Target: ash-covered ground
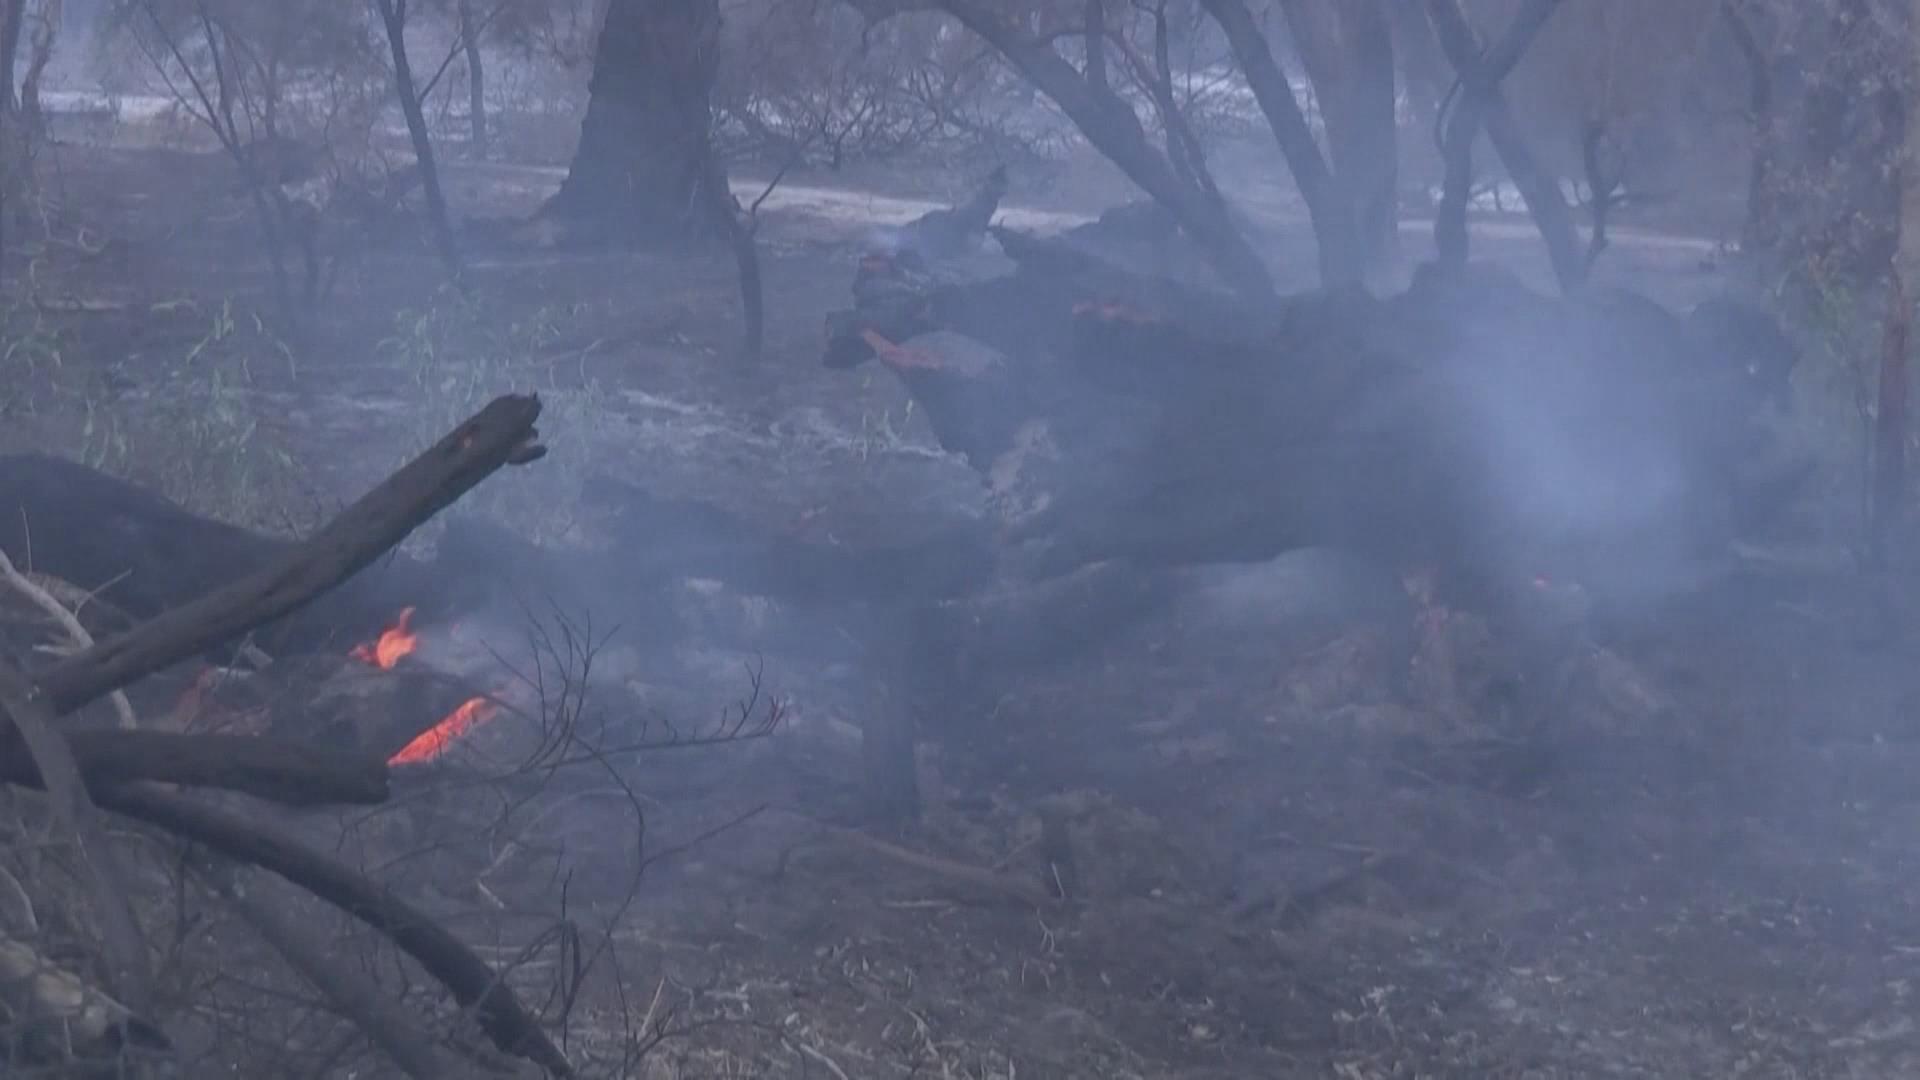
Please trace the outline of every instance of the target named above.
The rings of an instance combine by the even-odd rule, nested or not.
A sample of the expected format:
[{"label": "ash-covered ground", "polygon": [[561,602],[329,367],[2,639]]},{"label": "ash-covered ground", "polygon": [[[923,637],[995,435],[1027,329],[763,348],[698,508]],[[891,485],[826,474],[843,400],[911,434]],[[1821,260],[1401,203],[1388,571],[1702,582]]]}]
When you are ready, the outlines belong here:
[{"label": "ash-covered ground", "polygon": [[[521,663],[527,625],[563,613],[604,633],[587,699],[610,727],[715,719],[758,678],[784,714],[778,734],[741,745],[623,755],[528,807],[521,823],[560,855],[418,867],[406,881],[449,909],[534,907],[565,877],[573,917],[605,932],[618,960],[589,978],[575,1012],[580,1054],[638,1014],[673,1017],[645,1075],[839,1077],[1896,1077],[1920,1072],[1911,994],[1920,968],[1912,640],[1899,622],[1912,579],[1899,570],[1862,582],[1817,534],[1793,552],[1748,553],[1612,634],[1557,690],[1559,738],[1545,745],[1507,703],[1498,641],[1472,613],[1430,609],[1317,553],[1176,580],[1174,603],[1082,650],[996,657],[961,684],[903,691],[875,669],[871,617],[620,573],[645,558],[614,528],[623,485],[720,507],[769,531],[822,543],[906,543],[982,515],[979,481],[937,446],[893,379],[821,368],[821,315],[842,305],[865,232],[937,204],[792,181],[762,210],[770,325],[765,359],[740,364],[734,274],[726,259],[494,249],[475,254],[469,299],[439,288],[425,252],[371,247],[344,260],[335,295],[298,351],[253,315],[263,273],[213,156],[68,147],[55,150],[62,196],[88,230],[43,252],[6,297],[2,450],[50,450],[157,487],[198,511],[275,532],[307,528],[497,392],[538,390],[549,459],[493,478],[452,514],[482,516],[543,553],[542,571],[501,563],[502,604],[460,629],[428,627],[426,656],[474,678]],[[906,830],[864,822],[860,730],[882,708],[918,710],[924,821]],[[1604,276],[1680,306],[1720,290],[1709,242],[1624,232],[1602,265]],[[549,170],[451,166],[455,210],[470,217],[522,215],[558,182]],[[1489,222],[1475,234],[1479,253],[1537,278],[1544,264],[1526,227]],[[1302,226],[1274,217],[1263,239],[1286,277],[1312,272]],[[466,810],[442,793],[407,828],[458,830]],[[1025,208],[1016,189],[1006,221],[1043,230],[1089,216]],[[650,856],[638,894],[619,904],[638,849]]]}]

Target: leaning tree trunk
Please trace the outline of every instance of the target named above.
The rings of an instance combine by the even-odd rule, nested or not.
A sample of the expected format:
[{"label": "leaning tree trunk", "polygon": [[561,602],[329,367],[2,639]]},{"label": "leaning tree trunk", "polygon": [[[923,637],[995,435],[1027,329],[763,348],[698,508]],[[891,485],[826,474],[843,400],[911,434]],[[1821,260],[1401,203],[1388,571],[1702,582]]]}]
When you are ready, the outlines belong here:
[{"label": "leaning tree trunk", "polygon": [[701,198],[708,167],[711,120],[710,99],[716,77],[721,19],[717,0],[611,0],[596,49],[588,109],[569,174],[543,213],[567,219],[591,219],[605,234],[644,244],[679,242],[714,229],[714,200]]},{"label": "leaning tree trunk", "polygon": [[[399,102],[413,145],[435,245],[450,275],[457,281],[462,275],[463,269],[441,185],[429,131],[405,46],[405,27],[408,13],[406,0],[377,0],[376,6],[381,17],[389,44]],[[312,295],[314,274],[309,272],[308,291]]]},{"label": "leaning tree trunk", "polygon": [[1361,268],[1348,201],[1339,190],[1294,96],[1290,82],[1275,60],[1265,35],[1247,4],[1240,0],[1201,0],[1201,5],[1221,29],[1291,171],[1306,207],[1317,240],[1321,281],[1330,287],[1359,281]]},{"label": "leaning tree trunk", "polygon": [[[1448,126],[1461,125],[1459,133],[1449,130],[1444,148],[1449,155],[1469,155],[1476,132],[1482,126],[1522,197],[1545,244],[1561,291],[1571,293],[1584,284],[1588,267],[1579,245],[1572,216],[1556,180],[1539,165],[1508,105],[1500,85],[1544,23],[1563,0],[1526,0],[1515,14],[1504,36],[1488,49],[1481,48],[1459,0],[1428,0],[1426,7],[1435,36],[1457,74],[1460,101]],[[1465,256],[1465,192],[1450,191],[1444,196],[1435,237],[1444,250],[1450,233]],[[1448,162],[1448,184],[1471,176],[1470,161]]]}]

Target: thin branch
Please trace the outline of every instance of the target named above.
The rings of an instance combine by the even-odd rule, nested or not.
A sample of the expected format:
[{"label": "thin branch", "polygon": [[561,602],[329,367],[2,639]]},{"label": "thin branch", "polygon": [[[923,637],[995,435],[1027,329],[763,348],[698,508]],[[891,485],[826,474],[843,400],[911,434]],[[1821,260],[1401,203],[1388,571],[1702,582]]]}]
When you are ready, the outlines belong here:
[{"label": "thin branch", "polygon": [[56,718],[41,690],[10,664],[0,660],[0,710],[10,717],[45,787],[53,817],[72,838],[86,868],[94,905],[102,925],[103,946],[112,976],[110,988],[136,1012],[145,1012],[152,999],[145,944],[133,913],[124,872],[114,859],[99,817],[68,744],[56,728]]},{"label": "thin branch", "polygon": [[[77,617],[47,591],[18,570],[4,551],[0,551],[0,577],[20,593],[60,624],[72,643],[82,649],[92,648],[96,643]],[[122,728],[129,730],[139,726],[130,702],[122,691],[115,690],[110,697]]]},{"label": "thin branch", "polygon": [[572,1066],[510,989],[498,980],[495,971],[449,931],[378,883],[299,840],[265,824],[146,785],[127,785],[103,789],[98,800],[104,807],[200,843],[228,857],[269,870],[376,929],[417,962],[475,1015],[480,1026],[499,1049],[532,1061],[561,1076],[573,1076]]},{"label": "thin branch", "polygon": [[236,866],[197,867],[199,874],[256,933],[405,1073],[418,1080],[455,1076],[429,1034],[412,1025],[387,1006],[368,981],[336,961],[332,955],[316,945],[310,934],[283,917],[279,907],[256,900],[243,886]]}]

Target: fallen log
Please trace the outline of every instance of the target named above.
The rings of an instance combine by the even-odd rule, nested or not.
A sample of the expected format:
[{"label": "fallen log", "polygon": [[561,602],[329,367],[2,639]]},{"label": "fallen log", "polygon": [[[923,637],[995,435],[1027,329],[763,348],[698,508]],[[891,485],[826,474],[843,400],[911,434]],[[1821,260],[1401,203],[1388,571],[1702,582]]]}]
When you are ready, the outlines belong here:
[{"label": "fallen log", "polygon": [[90,791],[68,735],[55,725],[60,717],[137,680],[292,613],[369,565],[409,533],[503,465],[528,463],[544,455],[533,424],[541,408],[537,397],[499,397],[305,541],[274,555],[252,572],[34,674],[31,679],[0,662],[0,709],[10,722],[0,734],[0,762],[16,768],[22,760],[47,788],[58,821],[87,858],[88,882],[105,929],[113,986],[137,1010],[145,1001],[147,954],[95,811],[96,805],[135,817],[282,875],[371,924],[415,958],[473,1012],[497,1045],[566,1076],[571,1066],[495,972],[449,933],[369,879],[260,825],[143,783],[105,783]]},{"label": "fallen log", "polygon": [[1778,397],[1793,358],[1783,336],[1731,334],[1723,312],[1684,318],[1628,293],[1564,299],[1540,296],[1497,274],[1423,275],[1411,293],[1383,301],[1355,293],[1306,294],[1265,306],[1125,272],[1071,245],[995,230],[1016,270],[986,281],[937,280],[872,256],[862,263],[855,308],[829,316],[827,364],[841,368],[876,357],[904,381],[943,445],[965,455],[991,486],[1031,489],[999,504],[1017,511],[1004,525],[1034,575],[1047,576],[1116,557],[1155,565],[1259,560],[1302,546],[1341,546],[1394,565],[1439,564],[1462,586],[1543,575],[1581,579],[1598,592],[1642,588],[1645,568],[1686,564],[1724,546],[1736,522],[1754,523],[1793,493],[1792,472],[1766,470],[1765,435],[1755,416]]},{"label": "fallen log", "polygon": [[[258,533],[193,513],[147,489],[73,461],[40,454],[0,456],[0,550],[22,569],[71,583],[88,592],[87,607],[103,606],[130,619],[116,631],[180,607],[288,556],[296,542]],[[255,641],[268,654],[318,652],[377,634],[403,603],[436,620],[462,607],[479,583],[459,570],[400,556],[369,567],[310,606],[260,626]]]},{"label": "fallen log", "polygon": [[[144,731],[82,730],[65,733],[80,777],[90,791],[116,783],[148,781],[242,793],[287,806],[379,804],[389,796],[388,771],[383,756],[316,745],[310,742],[254,736],[209,734],[189,735]],[[43,780],[28,755],[0,756],[0,782],[39,788]]]},{"label": "fallen log", "polygon": [[499,397],[304,541],[277,554],[249,574],[187,604],[165,610],[130,633],[119,635],[37,674],[36,682],[57,713],[67,713],[114,689],[289,614],[368,567],[411,532],[505,464],[523,464],[544,455],[534,424],[541,407],[536,396]]},{"label": "fallen log", "polygon": [[819,541],[769,530],[721,507],[686,499],[664,498],[621,478],[602,474],[590,488],[590,497],[611,509],[617,563],[593,580],[662,582],[691,576],[723,581],[736,590],[806,604],[880,602],[892,605],[914,597],[956,595],[981,585],[992,571],[992,555],[986,530],[955,527],[930,535],[866,544]]}]

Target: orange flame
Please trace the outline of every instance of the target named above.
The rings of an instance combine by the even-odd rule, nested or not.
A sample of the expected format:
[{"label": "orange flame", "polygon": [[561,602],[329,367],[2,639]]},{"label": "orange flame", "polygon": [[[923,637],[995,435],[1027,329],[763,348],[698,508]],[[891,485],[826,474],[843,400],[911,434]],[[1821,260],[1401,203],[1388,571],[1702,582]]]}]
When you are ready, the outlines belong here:
[{"label": "orange flame", "polygon": [[349,653],[352,658],[374,665],[382,669],[391,669],[403,658],[414,651],[418,644],[418,636],[410,630],[410,622],[415,609],[407,606],[399,612],[395,625],[383,631],[374,643],[355,646]]},{"label": "orange flame", "polygon": [[463,703],[434,725],[419,735],[388,759],[388,765],[419,764],[440,757],[452,743],[474,727],[492,718],[497,713],[497,706],[485,696],[476,696]]}]

